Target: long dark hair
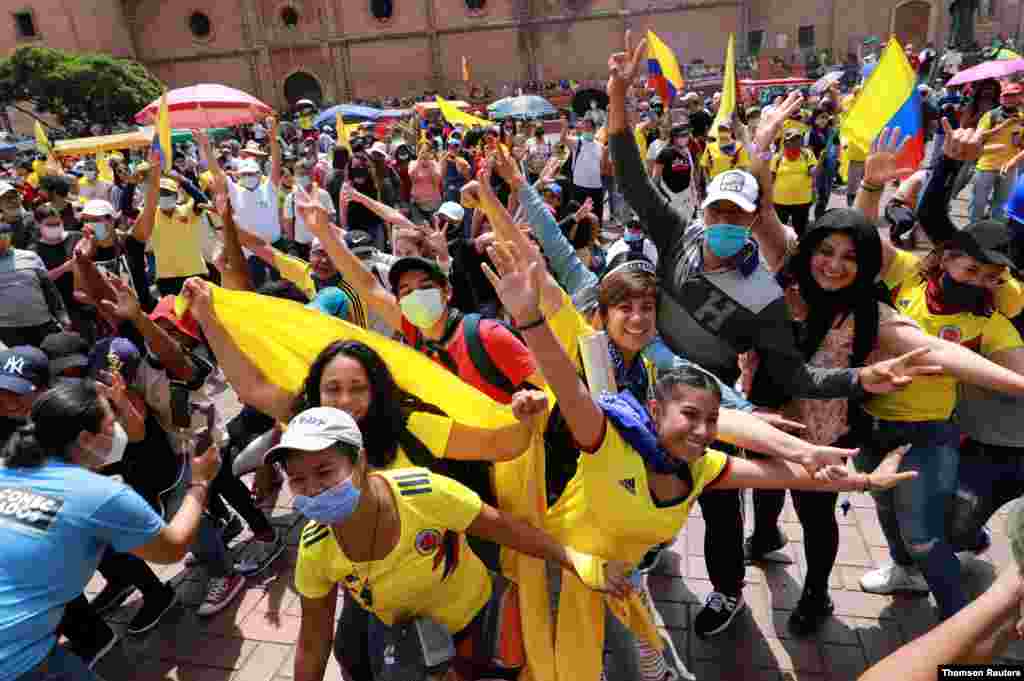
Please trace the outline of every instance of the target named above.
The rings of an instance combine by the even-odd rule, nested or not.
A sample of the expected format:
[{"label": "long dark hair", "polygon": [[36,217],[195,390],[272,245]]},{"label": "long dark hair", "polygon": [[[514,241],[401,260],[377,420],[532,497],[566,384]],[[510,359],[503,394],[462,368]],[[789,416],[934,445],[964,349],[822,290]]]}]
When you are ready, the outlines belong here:
[{"label": "long dark hair", "polygon": [[335,341],[326,347],[313,362],[294,406],[293,413],[320,406],[320,387],[326,367],[338,356],[344,356],[355,360],[364,368],[370,384],[371,398],[367,414],[359,423],[369,464],[375,468],[386,468],[396,460],[398,446],[402,447],[413,463],[427,467],[434,458],[429,451],[406,427],[410,414],[416,410],[443,415],[443,411],[433,405],[426,403],[398,386],[386,363],[374,349],[360,341]]},{"label": "long dark hair", "polygon": [[10,468],[35,468],[41,466],[47,458],[55,457],[68,462],[69,445],[77,440],[81,432],[99,433],[105,414],[95,382],[91,380],[80,380],[61,383],[40,395],[33,404],[29,421],[17,429],[7,442],[3,454],[4,464]]},{"label": "long dark hair", "polygon": [[[838,208],[826,211],[799,241],[798,249],[788,264],[788,270],[799,285],[801,296],[807,305],[808,313],[800,345],[804,357],[808,360],[816,353],[829,330],[835,325],[837,317],[854,314],[854,344],[850,366],[860,366],[877,343],[879,319],[879,303],[892,305],[883,286],[875,282],[882,268],[882,246],[876,227],[868,222],[860,212],[852,209]],[[812,275],[810,261],[823,240],[835,233],[845,234],[854,241],[857,260],[857,276],[852,285],[837,291],[826,291],[819,286]]]}]

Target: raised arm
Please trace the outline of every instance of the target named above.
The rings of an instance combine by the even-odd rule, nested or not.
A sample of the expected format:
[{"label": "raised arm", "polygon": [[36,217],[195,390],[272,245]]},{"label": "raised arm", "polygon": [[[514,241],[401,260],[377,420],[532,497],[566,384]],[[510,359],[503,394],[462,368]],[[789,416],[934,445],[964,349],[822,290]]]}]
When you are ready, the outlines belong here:
[{"label": "raised arm", "polygon": [[488,253],[501,274],[501,278],[485,263],[483,269],[505,308],[514,318],[546,381],[554,392],[573,437],[584,451],[596,451],[604,434],[606,417],[591,397],[589,391],[577,374],[576,368],[542,314],[540,300],[544,274],[538,263],[532,263],[510,243],[497,243]]},{"label": "raised arm", "polygon": [[237,346],[215,315],[212,304],[212,293],[209,283],[197,278],[192,278],[186,281],[182,294],[189,303],[189,310],[202,327],[205,336],[231,386],[237,391],[240,401],[284,423],[288,422],[293,416],[291,406],[294,397],[268,380],[257,367]]},{"label": "raised arm", "polygon": [[206,158],[208,164],[208,168],[211,172],[215,182],[223,182],[226,188],[228,179],[223,170],[219,164],[216,154],[212,152],[208,134],[203,130],[192,130],[193,138],[198,141],[202,155]]},{"label": "raised arm", "polygon": [[342,190],[343,194],[348,189],[350,201],[363,205],[381,218],[387,223],[399,229],[405,228],[415,230],[419,227],[398,210],[376,200],[346,185]]},{"label": "raised arm", "polygon": [[624,199],[648,228],[648,233],[660,253],[668,253],[670,248],[680,239],[687,226],[686,220],[671,205],[667,198],[656,189],[649,176],[641,159],[626,111],[625,102],[627,90],[635,78],[644,52],[646,41],[642,39],[635,49],[631,47],[630,32],[626,31],[626,51],[613,54],[609,59],[610,75],[607,88],[609,97],[608,114],[608,139],[615,170],[615,179],[622,192]]},{"label": "raised arm", "polygon": [[[300,187],[295,187],[295,209],[300,212],[309,230],[320,240],[332,262],[347,282],[354,287],[364,303],[384,319],[384,322],[394,329],[401,329],[402,313],[396,298],[392,293],[386,290],[374,274],[367,269],[359,258],[352,253],[344,242],[330,227],[328,220],[327,209],[312,198]],[[350,190],[347,186],[341,190],[340,204],[344,205],[348,203]]]},{"label": "raised arm", "polygon": [[145,200],[142,212],[136,220],[133,229],[132,236],[138,241],[145,243],[150,239],[155,224],[156,212],[158,208],[159,184],[161,176],[160,157],[156,151],[151,151],[148,159],[150,168],[147,177]]},{"label": "raised arm", "polygon": [[519,420],[518,424],[494,429],[486,429],[466,425],[457,422],[453,424],[444,457],[459,460],[509,461],[518,457],[528,448],[536,431],[543,427],[544,418],[547,412],[547,394],[539,390],[521,390],[514,395],[511,407]]},{"label": "raised arm", "polygon": [[271,165],[270,182],[276,188],[281,186],[282,168],[282,152],[278,130],[278,119],[274,116],[269,116],[266,121],[270,143],[271,153]]}]

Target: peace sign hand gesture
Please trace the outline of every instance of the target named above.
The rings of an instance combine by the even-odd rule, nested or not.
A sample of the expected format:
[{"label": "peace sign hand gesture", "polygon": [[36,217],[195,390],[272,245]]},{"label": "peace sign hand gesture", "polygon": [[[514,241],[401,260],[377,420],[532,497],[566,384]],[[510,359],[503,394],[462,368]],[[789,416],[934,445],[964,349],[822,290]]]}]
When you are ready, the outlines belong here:
[{"label": "peace sign hand gesture", "polygon": [[520,326],[535,322],[540,316],[540,295],[544,274],[542,268],[535,262],[531,263],[526,254],[520,252],[513,243],[506,242],[497,242],[488,249],[488,256],[498,270],[498,275],[486,262],[481,264],[483,272],[494,288],[502,304]]},{"label": "peace sign hand gesture", "polygon": [[609,96],[624,97],[629,87],[636,78],[642,58],[646,49],[646,38],[641,40],[636,47],[632,47],[631,31],[626,31],[624,51],[615,53],[610,56],[608,63],[610,75],[607,90]]},{"label": "peace sign hand gesture", "polygon": [[859,374],[860,385],[867,392],[873,394],[887,394],[903,388],[910,384],[915,376],[939,375],[943,373],[943,368],[938,365],[914,365],[914,361],[922,357],[930,352],[930,348],[919,348],[892,359],[884,360],[860,369]]}]

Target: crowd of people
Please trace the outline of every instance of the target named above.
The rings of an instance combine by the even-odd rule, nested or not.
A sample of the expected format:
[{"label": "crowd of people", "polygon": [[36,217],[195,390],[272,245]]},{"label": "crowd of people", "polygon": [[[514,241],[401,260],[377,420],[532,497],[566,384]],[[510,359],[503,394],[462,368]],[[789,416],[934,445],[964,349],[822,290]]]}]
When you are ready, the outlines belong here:
[{"label": "crowd of people", "polygon": [[[725,116],[694,92],[665,102],[639,81],[644,48],[627,45],[609,58],[608,105],[548,134],[541,122],[506,121],[471,129],[439,119],[353,133],[302,125],[285,135],[273,116],[216,145],[200,129],[166,161],[157,151],[109,151],[68,162],[49,157],[23,161],[0,188],[0,543],[9,548],[0,575],[0,681],[94,680],[93,668],[120,640],[104,618],[138,590],[144,602],[125,629],[136,636],[155,628],[178,598],[148,563],[204,564],[210,577],[199,615],[216,616],[286,549],[259,503],[286,481],[303,519],[295,581],[303,612],[293,671],[297,681],[322,681],[332,651],[351,679],[424,679],[435,672],[459,679],[602,679],[614,667],[645,681],[694,678],[660,633],[646,580],[698,504],[706,525],[704,554],[712,589],[691,624],[702,639],[725,632],[742,610],[746,564],[775,559],[788,540],[778,523],[788,489],[803,529],[807,579],[788,625],[796,636],[814,635],[834,612],[828,584],[839,550],[836,503],[842,491],[871,492],[892,562],[861,577],[863,591],[932,593],[943,624],[918,649],[945,663],[964,658],[981,644],[945,645],[969,626],[1016,618],[1022,576],[1011,565],[991,593],[969,606],[957,554],[986,551],[992,514],[1024,492],[1017,400],[1024,394],[1024,297],[1017,269],[1024,265],[1024,190],[1014,172],[1024,153],[1020,84],[990,80],[935,95],[923,114],[933,150],[919,169],[901,166],[902,131],[884,129],[868,150],[844,140],[840,124],[862,92],[836,83],[819,95],[794,94]],[[949,217],[949,201],[972,182],[971,221],[961,229]],[[884,661],[886,677],[914,669],[913,651]],[[744,537],[743,489],[754,489],[754,533]],[[229,419],[218,396],[230,388],[244,406]],[[82,590],[98,569],[106,586],[90,600]],[[247,525],[252,537],[242,557],[229,549]],[[843,182],[848,206],[828,207]],[[925,255],[912,249],[921,234],[931,243]],[[255,470],[252,490],[238,477]]]}]

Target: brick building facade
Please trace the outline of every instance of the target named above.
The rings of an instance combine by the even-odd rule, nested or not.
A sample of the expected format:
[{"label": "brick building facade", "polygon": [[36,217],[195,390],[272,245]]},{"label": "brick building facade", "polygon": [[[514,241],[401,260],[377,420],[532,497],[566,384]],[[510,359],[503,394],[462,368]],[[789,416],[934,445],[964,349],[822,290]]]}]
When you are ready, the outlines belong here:
[{"label": "brick building facade", "polygon": [[[59,48],[110,52],[139,59],[172,88],[200,82],[219,82],[243,89],[278,107],[305,95],[330,101],[415,94],[432,89],[463,91],[461,61],[464,55],[469,60],[474,83],[487,85],[497,92],[511,80],[604,78],[608,54],[620,43],[626,27],[639,34],[651,27],[674,48],[681,61],[721,64],[727,34],[736,32],[739,54],[753,52],[795,60],[808,50],[829,50],[840,58],[870,35],[884,37],[893,32],[920,47],[929,40],[941,46],[948,28],[947,0],[223,0],[215,3],[186,0],[16,0],[8,3],[9,23],[0,25],[0,47],[8,50],[33,41]],[[982,0],[977,33],[1018,32],[1022,0]]]}]

